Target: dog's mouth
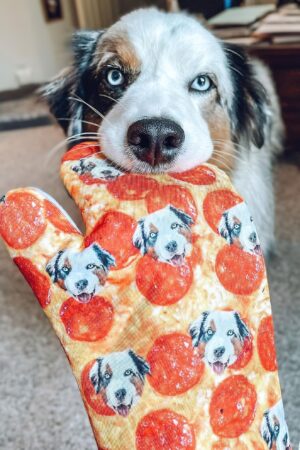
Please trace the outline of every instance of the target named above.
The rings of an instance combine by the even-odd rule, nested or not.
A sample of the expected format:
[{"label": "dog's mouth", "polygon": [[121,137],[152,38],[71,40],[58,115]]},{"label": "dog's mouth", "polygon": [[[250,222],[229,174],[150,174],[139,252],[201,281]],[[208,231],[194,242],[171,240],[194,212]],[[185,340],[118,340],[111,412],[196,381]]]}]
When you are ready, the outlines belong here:
[{"label": "dog's mouth", "polygon": [[215,374],[216,373],[218,375],[222,375],[227,367],[228,363],[223,363],[219,361],[213,363],[209,363]]},{"label": "dog's mouth", "polygon": [[253,252],[254,254],[260,256],[262,255],[262,250],[260,245],[258,244],[254,247]]},{"label": "dog's mouth", "polygon": [[172,264],[174,266],[178,266],[176,267],[183,265],[185,261],[185,253],[181,254],[176,254],[170,259],[169,260],[170,264]]},{"label": "dog's mouth", "polygon": [[119,415],[123,417],[127,417],[129,415],[131,407],[131,403],[130,405],[121,404],[116,407],[114,407],[115,410]]},{"label": "dog's mouth", "polygon": [[91,292],[93,293],[81,293],[75,296],[76,300],[77,300],[82,303],[86,303],[90,302],[94,295],[95,291]]}]

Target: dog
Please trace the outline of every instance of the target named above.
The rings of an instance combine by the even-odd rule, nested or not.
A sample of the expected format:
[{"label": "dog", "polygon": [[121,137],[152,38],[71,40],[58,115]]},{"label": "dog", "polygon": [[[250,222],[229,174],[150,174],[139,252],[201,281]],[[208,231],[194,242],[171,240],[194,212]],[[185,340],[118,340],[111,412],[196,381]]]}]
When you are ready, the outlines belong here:
[{"label": "dog", "polygon": [[226,368],[235,363],[242,351],[246,339],[250,338],[250,332],[247,326],[236,311],[205,311],[189,326],[189,332],[192,339],[192,343],[194,347],[199,347],[204,360],[217,376],[223,374]]},{"label": "dog", "polygon": [[94,387],[96,393],[101,395],[106,405],[118,414],[124,417],[128,416],[132,407],[137,404],[142,395],[145,381],[145,375],[150,374],[150,367],[147,361],[130,349],[120,352],[115,352],[97,359],[90,371],[90,379]]},{"label": "dog", "polygon": [[138,224],[133,236],[133,243],[135,247],[139,249],[142,255],[149,254],[155,259],[169,264],[173,266],[179,266],[185,263],[185,258],[191,247],[191,236],[192,238],[191,227],[193,221],[191,217],[183,211],[171,205],[169,205],[139,220]]},{"label": "dog", "polygon": [[80,252],[76,252],[72,250],[61,250],[47,263],[46,270],[53,282],[58,284],[63,289],[67,291],[73,298],[82,303],[88,303],[105,283],[109,270],[113,266],[115,266],[115,260],[113,256],[98,245],[98,244],[94,243],[89,246]]},{"label": "dog", "polygon": [[252,216],[250,214],[246,204],[242,202],[229,209],[223,213],[218,229],[221,236],[226,239],[227,243],[231,245],[235,245],[246,252],[257,255],[261,255],[261,248],[259,240]]},{"label": "dog", "polygon": [[112,181],[116,179],[124,173],[118,169],[111,164],[106,160],[101,158],[97,158],[92,156],[91,157],[81,158],[77,164],[72,165],[72,170],[80,175],[85,175],[87,174],[91,176],[91,178],[106,181]]},{"label": "dog", "polygon": [[250,59],[243,49],[219,40],[196,19],[184,13],[168,13],[152,8],[130,12],[105,31],[81,31],[75,34],[73,41],[74,55],[74,64],[62,72],[41,90],[51,109],[68,136],[71,143],[84,139],[82,132],[95,133],[104,155],[119,167],[135,172],[183,172],[205,162],[211,162],[228,172],[238,190],[245,199],[255,218],[263,249],[265,253],[271,250],[274,239],[272,164],[275,155],[281,152],[283,129],[278,101],[270,75],[266,67],[258,61]]},{"label": "dog", "polygon": [[268,449],[281,450],[291,450],[291,447],[288,429],[285,419],[283,406],[282,399],[279,402],[265,412],[261,426],[261,434],[267,445]]}]

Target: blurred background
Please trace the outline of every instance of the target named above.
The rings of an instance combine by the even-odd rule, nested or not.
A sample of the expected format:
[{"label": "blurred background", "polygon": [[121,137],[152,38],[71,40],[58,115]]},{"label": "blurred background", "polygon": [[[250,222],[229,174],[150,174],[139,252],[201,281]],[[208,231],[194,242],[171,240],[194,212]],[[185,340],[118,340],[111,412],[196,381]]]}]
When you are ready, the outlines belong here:
[{"label": "blurred background", "polygon": [[[80,221],[78,212],[64,191],[58,175],[60,157],[65,145],[57,146],[65,137],[50,115],[47,107],[36,100],[35,89],[69,64],[72,58],[70,43],[72,32],[77,29],[96,29],[108,27],[123,14],[138,7],[153,5],[168,10],[187,10],[207,24],[219,38],[245,46],[250,53],[264,60],[271,68],[280,98],[286,129],[285,151],[274,168],[274,177],[276,193],[277,253],[269,260],[268,269],[275,324],[280,374],[286,413],[293,444],[297,447],[300,436],[300,400],[298,394],[300,390],[300,275],[299,271],[300,251],[300,178],[299,174],[300,136],[300,9],[297,2],[279,1],[196,0],[0,0],[0,194],[16,186],[34,185],[44,189],[57,199],[76,220]],[[84,409],[67,361],[49,324],[30,290],[11,261],[1,242],[0,252],[0,448],[7,450],[62,450],[77,449],[90,450],[96,448]]]}]

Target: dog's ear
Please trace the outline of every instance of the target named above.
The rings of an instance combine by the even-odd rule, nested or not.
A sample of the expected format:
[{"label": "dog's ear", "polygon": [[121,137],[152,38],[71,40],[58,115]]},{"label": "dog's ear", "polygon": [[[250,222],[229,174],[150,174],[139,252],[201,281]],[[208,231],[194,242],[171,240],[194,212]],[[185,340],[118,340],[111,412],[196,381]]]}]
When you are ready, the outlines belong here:
[{"label": "dog's ear", "polygon": [[141,254],[144,255],[146,254],[146,244],[147,238],[145,234],[145,230],[144,227],[145,223],[144,219],[140,219],[142,220],[139,220],[133,236],[133,245],[140,250]]},{"label": "dog's ear", "polygon": [[271,449],[273,444],[273,435],[272,430],[270,424],[269,413],[268,411],[264,413],[264,415],[263,420],[261,426],[261,430],[260,430],[262,438],[264,439],[269,449]]},{"label": "dog's ear", "polygon": [[64,250],[61,250],[54,256],[49,260],[46,266],[46,271],[50,277],[53,282],[57,282],[59,277],[59,263],[62,257],[65,252]]},{"label": "dog's ear", "polygon": [[62,127],[66,134],[73,135],[78,134],[82,132],[82,124],[84,105],[79,101],[73,99],[79,97],[84,100],[85,96],[84,85],[84,81],[88,73],[91,69],[92,61],[97,43],[104,31],[79,31],[74,34],[72,43],[74,58],[74,62],[72,66],[64,70],[56,77],[51,81],[40,89],[39,92],[49,105],[51,113],[55,116],[58,122]]},{"label": "dog's ear", "polygon": [[244,341],[246,339],[250,337],[250,332],[247,326],[243,320],[242,319],[239,313],[235,312],[234,315],[235,320],[239,331],[239,334],[240,340]]},{"label": "dog's ear", "polygon": [[169,205],[169,209],[182,221],[182,223],[188,227],[189,227],[194,223],[193,220],[190,215],[189,215],[180,209],[175,207],[171,205]]},{"label": "dog's ear", "polygon": [[232,126],[233,137],[235,141],[243,137],[252,142],[257,148],[261,148],[264,144],[265,136],[265,131],[267,124],[269,100],[266,90],[259,80],[253,65],[245,51],[238,46],[224,42],[223,46],[227,60],[228,68],[230,72],[233,85],[232,104],[229,110]]},{"label": "dog's ear", "polygon": [[218,227],[219,234],[230,244],[231,244],[231,241],[230,230],[228,226],[228,214],[227,212],[223,213],[223,214]]},{"label": "dog's ear", "polygon": [[189,328],[189,333],[192,339],[192,343],[194,347],[198,347],[204,334],[205,330],[204,328],[206,320],[210,313],[210,311],[204,311],[200,316],[200,317],[193,322],[192,323]]},{"label": "dog's ear", "polygon": [[99,394],[100,391],[102,386],[101,366],[102,362],[102,358],[97,358],[96,362],[95,362],[91,368],[89,373],[89,377],[94,388],[96,393]]},{"label": "dog's ear", "polygon": [[92,244],[92,247],[96,254],[99,260],[102,264],[103,265],[106,272],[110,271],[109,270],[112,266],[116,266],[116,262],[114,257],[112,255],[97,244]]},{"label": "dog's ear", "polygon": [[146,360],[135,353],[134,351],[130,350],[128,352],[129,355],[132,359],[137,368],[140,375],[143,380],[145,376],[147,374],[151,374],[150,367],[150,366]]}]

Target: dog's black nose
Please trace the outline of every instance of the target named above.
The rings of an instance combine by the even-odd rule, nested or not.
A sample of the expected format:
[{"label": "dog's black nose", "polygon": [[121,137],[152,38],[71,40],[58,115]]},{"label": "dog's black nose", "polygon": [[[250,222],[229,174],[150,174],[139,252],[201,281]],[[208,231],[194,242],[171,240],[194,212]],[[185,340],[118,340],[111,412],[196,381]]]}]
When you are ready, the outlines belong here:
[{"label": "dog's black nose", "polygon": [[125,398],[126,394],[126,390],[123,388],[121,389],[120,389],[115,392],[115,396],[117,399],[117,400],[121,401]]},{"label": "dog's black nose", "polygon": [[225,347],[218,347],[220,348],[216,348],[214,351],[214,353],[215,357],[220,358],[225,352]]},{"label": "dog's black nose", "polygon": [[166,250],[170,252],[171,253],[176,251],[177,247],[177,243],[176,241],[173,241],[169,242],[166,246]]},{"label": "dog's black nose", "polygon": [[257,235],[256,232],[252,232],[249,237],[250,242],[255,243],[256,243],[257,239]]},{"label": "dog's black nose", "polygon": [[79,281],[75,283],[76,288],[80,291],[81,291],[87,287],[88,283],[89,282],[85,279],[81,280],[79,280]]},{"label": "dog's black nose", "polygon": [[164,163],[169,163],[175,158],[178,153],[185,138],[184,131],[179,124],[171,120],[163,118],[150,118],[137,121],[130,125],[127,134],[127,141],[133,153],[139,160],[144,161],[153,166]]}]

